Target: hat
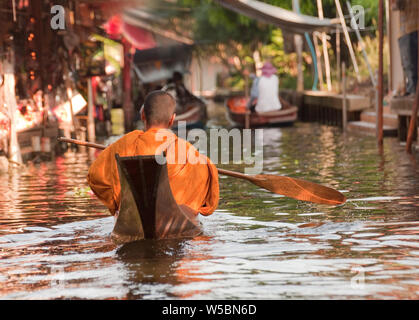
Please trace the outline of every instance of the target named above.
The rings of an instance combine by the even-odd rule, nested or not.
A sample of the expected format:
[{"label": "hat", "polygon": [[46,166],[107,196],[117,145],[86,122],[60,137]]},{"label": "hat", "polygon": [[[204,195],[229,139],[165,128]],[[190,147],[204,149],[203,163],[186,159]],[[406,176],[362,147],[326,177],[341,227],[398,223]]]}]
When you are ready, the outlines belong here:
[{"label": "hat", "polygon": [[269,77],[276,73],[277,73],[277,69],[269,62],[265,62],[261,70],[262,71],[262,75],[265,76]]}]

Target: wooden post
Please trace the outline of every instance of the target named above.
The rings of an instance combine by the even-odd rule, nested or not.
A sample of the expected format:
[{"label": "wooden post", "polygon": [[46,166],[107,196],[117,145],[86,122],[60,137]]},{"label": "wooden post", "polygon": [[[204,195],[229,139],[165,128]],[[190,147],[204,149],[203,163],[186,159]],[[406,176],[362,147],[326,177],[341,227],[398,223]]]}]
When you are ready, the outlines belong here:
[{"label": "wooden post", "polygon": [[93,94],[92,87],[92,80],[90,76],[87,80],[88,86],[88,121],[87,125],[88,141],[93,142],[95,142],[95,133],[94,112]]},{"label": "wooden post", "polygon": [[303,39],[301,35],[294,35],[294,40],[296,48],[297,58],[297,91],[301,92],[304,91],[304,85],[303,64],[303,58],[302,54],[303,48]]},{"label": "wooden post", "polygon": [[133,130],[134,111],[131,94],[131,88],[132,84],[131,81],[131,62],[132,64],[130,52],[131,46],[128,42],[124,40],[123,42],[124,56],[123,79],[123,106],[124,122],[124,126],[125,132],[129,132]]},{"label": "wooden post", "polygon": [[392,39],[391,31],[392,25],[391,16],[390,12],[391,8],[390,0],[385,0],[386,21],[386,27],[388,46],[387,53],[389,58],[389,62],[387,66],[388,78],[388,82],[387,80],[388,86],[388,92],[391,97],[393,89],[392,91],[393,86],[392,79],[393,75],[392,74],[391,62],[392,52],[392,45],[391,47]]},{"label": "wooden post", "polygon": [[378,82],[378,93],[377,116],[377,142],[380,147],[383,143],[383,46],[384,36],[383,21],[384,9],[383,0],[379,0],[379,15],[378,20],[379,42],[379,59]]},{"label": "wooden post", "polygon": [[[332,91],[331,77],[330,70],[330,65],[329,56],[327,48],[327,37],[325,32],[322,32],[321,35],[323,51],[324,60],[325,64],[325,72],[327,88],[328,91]],[[317,0],[317,4],[319,17],[320,19],[324,19],[323,9],[322,4],[322,0]]]},{"label": "wooden post", "polygon": [[355,55],[347,27],[341,6],[339,0],[335,0],[337,10],[345,37],[346,43],[348,47],[354,68],[357,75],[357,79],[359,83],[360,81],[360,77],[359,70]]},{"label": "wooden post", "polygon": [[[303,61],[302,53],[303,49],[303,39],[301,35],[294,35],[294,41],[297,57],[297,86],[296,90],[301,92],[304,91],[304,84],[303,67],[302,69]],[[293,0],[292,4],[294,12],[298,12],[299,4],[299,0]]]},{"label": "wooden post", "polygon": [[[337,27],[336,30],[336,51],[337,69],[338,87],[341,80],[341,57],[340,38],[340,31]],[[338,93],[340,90],[341,89],[338,89]]]},{"label": "wooden post", "polygon": [[314,32],[313,35],[313,41],[315,49],[317,60],[318,77],[319,81],[319,86],[321,91],[323,91],[324,90],[323,75],[321,59],[321,53],[318,46],[318,43],[317,39],[319,34],[318,32]]},{"label": "wooden post", "polygon": [[16,4],[15,0],[12,0],[12,8],[13,18],[13,22],[16,22],[17,19],[16,14]]},{"label": "wooden post", "polygon": [[250,127],[250,111],[247,110],[245,114],[245,129],[249,129]]},{"label": "wooden post", "polygon": [[347,85],[346,70],[346,65],[344,61],[342,64],[342,88],[343,96],[342,115],[342,127],[344,132],[346,132],[347,126],[347,98],[346,89]]}]

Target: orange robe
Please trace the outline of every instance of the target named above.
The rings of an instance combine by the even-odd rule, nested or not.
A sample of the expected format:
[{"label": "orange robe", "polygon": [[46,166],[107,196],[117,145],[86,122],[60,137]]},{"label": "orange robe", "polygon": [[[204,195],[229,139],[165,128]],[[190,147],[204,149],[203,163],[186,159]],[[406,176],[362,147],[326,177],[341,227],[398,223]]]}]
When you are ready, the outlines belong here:
[{"label": "orange robe", "polygon": [[[117,153],[122,157],[127,156],[150,155],[161,154],[166,148],[168,174],[170,186],[175,199],[178,204],[184,204],[203,215],[210,215],[217,207],[219,199],[218,171],[214,164],[205,156],[199,153],[196,148],[186,141],[178,137],[169,130],[153,128],[145,132],[136,130],[127,134],[101,152],[89,169],[87,180],[94,193],[108,208],[113,215],[119,209],[121,188],[115,155]],[[206,160],[206,164],[200,163],[195,159]],[[180,151],[186,149],[186,157]],[[163,132],[163,142],[159,140]],[[170,162],[170,158],[175,160]]]}]

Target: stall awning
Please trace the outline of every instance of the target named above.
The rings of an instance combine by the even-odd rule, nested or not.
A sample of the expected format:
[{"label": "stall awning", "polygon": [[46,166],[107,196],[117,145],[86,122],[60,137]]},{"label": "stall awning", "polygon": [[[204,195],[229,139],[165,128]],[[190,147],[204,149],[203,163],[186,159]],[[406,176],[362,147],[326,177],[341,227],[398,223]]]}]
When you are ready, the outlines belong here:
[{"label": "stall awning", "polygon": [[142,50],[148,49],[156,47],[156,42],[152,33],[146,29],[139,27],[135,24],[130,23],[125,20],[118,15],[115,15],[108,20],[104,27],[108,35],[112,38],[118,39],[122,36],[131,43],[131,45],[137,49]]},{"label": "stall awning", "polygon": [[124,10],[122,17],[124,22],[131,25],[168,39],[181,43],[189,45],[193,45],[193,40],[186,37],[178,34],[172,31],[165,26],[164,22],[155,15],[151,13],[141,9],[132,8]]},{"label": "stall awning", "polygon": [[297,13],[272,5],[260,1],[252,0],[214,0],[224,7],[236,12],[257,20],[261,22],[272,24],[286,31],[296,33],[300,33],[318,31],[325,31],[336,28],[337,22],[335,19],[321,19],[314,17]]}]

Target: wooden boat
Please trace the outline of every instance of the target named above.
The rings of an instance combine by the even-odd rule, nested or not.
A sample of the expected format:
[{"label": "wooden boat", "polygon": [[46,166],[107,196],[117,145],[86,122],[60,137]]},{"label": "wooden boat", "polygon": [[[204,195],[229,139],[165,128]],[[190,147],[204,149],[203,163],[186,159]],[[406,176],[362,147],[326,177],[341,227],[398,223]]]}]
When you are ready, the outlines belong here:
[{"label": "wooden boat", "polygon": [[196,213],[193,209],[185,205],[176,203],[170,187],[166,164],[162,165],[163,155],[159,157],[155,156],[144,156],[120,157],[117,153],[116,158],[121,186],[121,203],[119,213],[116,217],[115,225],[110,238],[117,243],[124,243],[146,239],[165,239],[174,238],[193,237],[201,233]]},{"label": "wooden boat", "polygon": [[201,128],[205,128],[207,120],[207,113],[206,104],[200,99],[196,97],[187,102],[183,109],[185,110],[183,113],[177,114],[173,125],[174,130],[179,127],[180,122],[183,121],[186,125],[186,129]]},{"label": "wooden boat", "polygon": [[[270,125],[286,125],[293,124],[297,120],[298,112],[298,108],[290,104],[281,98],[279,98],[282,106],[281,110],[262,113],[253,112],[249,114],[249,123],[251,127],[265,126]],[[231,123],[236,126],[244,127],[246,120],[246,113],[250,112],[247,108],[247,106],[249,99],[242,96],[232,97],[226,100],[227,115]]]}]

